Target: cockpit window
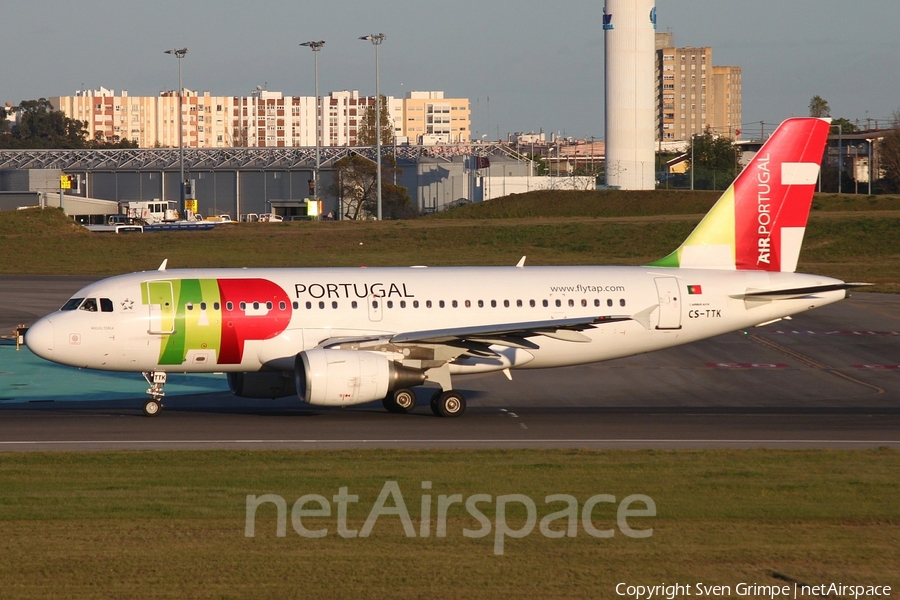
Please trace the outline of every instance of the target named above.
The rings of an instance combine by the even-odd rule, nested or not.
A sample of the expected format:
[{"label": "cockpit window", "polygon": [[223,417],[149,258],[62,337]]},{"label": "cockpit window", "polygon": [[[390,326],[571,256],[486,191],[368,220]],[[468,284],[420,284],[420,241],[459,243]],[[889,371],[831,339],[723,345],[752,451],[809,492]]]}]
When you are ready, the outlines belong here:
[{"label": "cockpit window", "polygon": [[78,309],[90,312],[97,312],[98,308],[97,304],[97,300],[93,298],[87,298]]},{"label": "cockpit window", "polygon": [[80,305],[83,302],[84,298],[71,298],[61,307],[60,311],[67,311],[76,310]]},{"label": "cockpit window", "polygon": [[113,303],[111,299],[105,298],[100,298],[100,307],[102,312],[113,312]]}]

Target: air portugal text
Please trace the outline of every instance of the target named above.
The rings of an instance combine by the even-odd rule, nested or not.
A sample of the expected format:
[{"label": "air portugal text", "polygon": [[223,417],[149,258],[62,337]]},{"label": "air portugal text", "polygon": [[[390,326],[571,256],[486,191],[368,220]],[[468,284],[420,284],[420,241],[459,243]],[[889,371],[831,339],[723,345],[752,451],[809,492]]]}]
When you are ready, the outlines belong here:
[{"label": "air portugal text", "polygon": [[330,283],[322,284],[318,283],[308,284],[297,283],[294,287],[295,295],[297,299],[308,297],[315,299],[345,299],[354,298],[365,299],[370,297],[387,298],[415,298],[414,294],[409,293],[406,283],[377,283]]},{"label": "air portugal text", "polygon": [[769,168],[770,156],[766,156],[758,159],[757,191],[758,249],[757,265],[770,263],[770,257],[771,223],[772,219],[770,193],[771,195],[771,173]]}]

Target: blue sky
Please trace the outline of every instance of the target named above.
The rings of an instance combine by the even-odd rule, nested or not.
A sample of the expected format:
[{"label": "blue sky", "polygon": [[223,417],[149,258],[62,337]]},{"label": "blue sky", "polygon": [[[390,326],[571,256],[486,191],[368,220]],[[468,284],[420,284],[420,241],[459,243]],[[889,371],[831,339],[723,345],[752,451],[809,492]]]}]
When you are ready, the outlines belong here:
[{"label": "blue sky", "polygon": [[[381,92],[398,97],[417,90],[443,90],[447,96],[471,98],[474,136],[505,137],[508,132],[540,130],[574,136],[603,136],[603,65],[602,0],[534,1],[458,0],[453,3],[411,0],[300,2],[296,0],[262,0],[242,5],[204,0],[157,0],[151,3],[132,0],[37,0],[11,3],[4,8],[0,44],[0,101],[16,103],[24,99],[72,94],[78,89],[105,87],[135,95],[150,95],[177,87],[177,60],[162,51],[186,45],[190,50],[184,61],[184,86],[218,95],[247,95],[258,85],[293,95],[314,95],[312,52],[297,45],[310,39],[327,41],[319,56],[320,91],[355,89],[364,94],[375,94],[374,48],[357,37],[382,31],[388,37],[380,49]],[[712,46],[714,64],[742,66],[745,129],[759,127],[759,120],[773,125],[787,117],[807,114],[810,97],[817,94],[827,99],[835,116],[884,121],[900,108],[900,2],[896,0],[753,0],[658,0],[658,28],[674,31],[677,46]]]}]

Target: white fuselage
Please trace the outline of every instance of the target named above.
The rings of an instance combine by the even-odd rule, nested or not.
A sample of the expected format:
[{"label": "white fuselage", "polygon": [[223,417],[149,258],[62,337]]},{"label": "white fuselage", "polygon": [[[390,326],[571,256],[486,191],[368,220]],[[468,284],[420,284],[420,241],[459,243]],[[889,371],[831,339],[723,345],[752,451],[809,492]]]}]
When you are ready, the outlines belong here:
[{"label": "white fuselage", "polygon": [[791,299],[747,302],[741,296],[754,290],[793,289],[842,283],[822,276],[775,272],[637,267],[481,267],[435,268],[401,268],[253,269],[212,269],[149,271],[108,278],[85,287],[72,298],[95,299],[94,311],[76,302],[39,320],[28,333],[28,346],[39,356],[59,363],[87,368],[119,371],[220,372],[252,372],[262,370],[292,370],[296,354],[334,340],[486,325],[532,322],[590,316],[630,316],[631,320],[601,324],[581,332],[587,339],[576,341],[538,335],[531,338],[538,348],[513,348],[506,345],[491,346],[499,358],[461,357],[450,365],[452,375],[515,368],[544,368],[597,362],[680,345],[781,318],[844,299],[844,290],[826,291]]}]

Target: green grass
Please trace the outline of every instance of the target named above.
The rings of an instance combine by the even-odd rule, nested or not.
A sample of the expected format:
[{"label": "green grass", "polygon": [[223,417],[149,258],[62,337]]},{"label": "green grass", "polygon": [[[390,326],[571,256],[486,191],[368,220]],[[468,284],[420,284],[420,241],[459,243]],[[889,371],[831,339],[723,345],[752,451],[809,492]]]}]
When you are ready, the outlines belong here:
[{"label": "green grass", "polygon": [[[228,451],[0,454],[0,578],[3,598],[64,597],[188,597],[197,598],[282,597],[503,598],[611,598],[615,583],[703,582],[733,585],[741,581],[776,584],[775,573],[799,582],[849,582],[900,585],[900,549],[896,534],[900,521],[900,453],[893,451],[383,451],[316,452]],[[494,554],[494,537],[466,538],[461,530],[481,527],[460,503],[450,507],[445,538],[434,537],[437,495],[461,494],[464,498],[477,493],[497,495],[519,493],[536,500],[539,518],[563,507],[544,503],[547,494],[572,494],[581,505],[594,494],[649,495],[657,505],[657,516],[630,519],[636,529],[654,528],[650,539],[632,539],[617,532],[611,539],[590,538],[579,521],[576,538],[549,539],[535,531],[523,539],[506,538],[504,555]],[[319,494],[329,499],[344,485],[360,502],[349,505],[348,527],[360,529],[385,481],[397,481],[418,532],[421,494],[430,493],[433,499],[431,536],[407,538],[397,517],[381,516],[369,538],[344,539],[336,533],[337,516],[303,519],[306,527],[329,529],[324,539],[304,538],[295,533],[288,518],[286,538],[277,537],[274,505],[258,509],[255,538],[244,537],[246,495],[278,494],[291,506],[302,494]],[[593,514],[596,528],[615,527],[615,504],[600,504]],[[523,527],[525,511],[516,509],[507,516],[510,528]],[[478,506],[493,523],[495,502]],[[422,492],[421,481],[432,481],[431,492]]]},{"label": "green grass", "polygon": [[[666,255],[681,243],[715,199],[716,193],[661,192],[542,192],[510,197],[417,220],[376,222],[302,222],[223,226],[213,231],[115,235],[89,233],[68,222],[57,209],[0,212],[0,274],[64,274],[102,276],[155,268],[166,258],[170,267],[287,267],[447,265],[512,265],[525,254],[529,265],[644,264]],[[798,269],[849,280],[875,283],[874,291],[900,292],[900,212],[900,201],[887,198],[817,196],[818,209],[813,211]]]}]

